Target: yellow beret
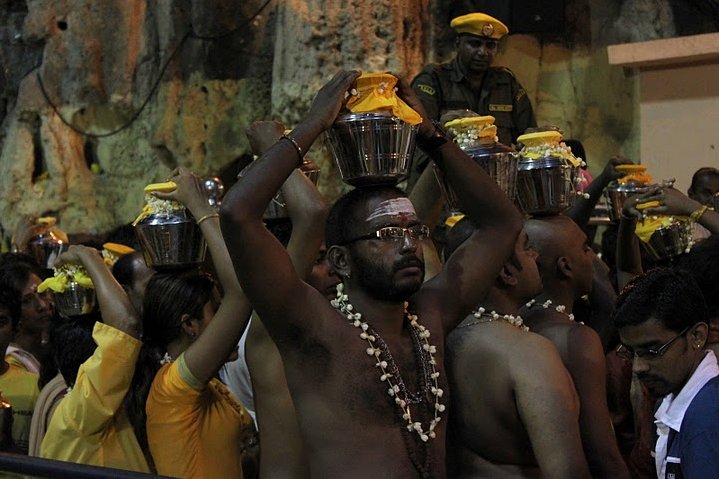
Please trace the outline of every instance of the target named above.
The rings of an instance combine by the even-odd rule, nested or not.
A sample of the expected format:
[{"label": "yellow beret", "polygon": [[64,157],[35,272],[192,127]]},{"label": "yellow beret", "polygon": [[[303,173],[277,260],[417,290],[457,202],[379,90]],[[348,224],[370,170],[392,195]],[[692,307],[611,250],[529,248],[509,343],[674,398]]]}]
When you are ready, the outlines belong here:
[{"label": "yellow beret", "polygon": [[458,34],[470,34],[482,37],[486,37],[499,40],[509,32],[508,28],[500,21],[488,15],[481,13],[473,13],[453,18],[450,25]]}]

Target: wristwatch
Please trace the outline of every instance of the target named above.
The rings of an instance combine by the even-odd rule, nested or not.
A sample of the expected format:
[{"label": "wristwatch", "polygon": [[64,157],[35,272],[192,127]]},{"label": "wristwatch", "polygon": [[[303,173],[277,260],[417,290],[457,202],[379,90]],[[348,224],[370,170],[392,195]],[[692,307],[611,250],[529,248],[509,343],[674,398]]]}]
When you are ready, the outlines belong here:
[{"label": "wristwatch", "polygon": [[449,136],[445,128],[437,120],[431,120],[434,127],[433,133],[428,137],[417,137],[417,145],[426,152],[431,152],[437,149],[449,141]]}]

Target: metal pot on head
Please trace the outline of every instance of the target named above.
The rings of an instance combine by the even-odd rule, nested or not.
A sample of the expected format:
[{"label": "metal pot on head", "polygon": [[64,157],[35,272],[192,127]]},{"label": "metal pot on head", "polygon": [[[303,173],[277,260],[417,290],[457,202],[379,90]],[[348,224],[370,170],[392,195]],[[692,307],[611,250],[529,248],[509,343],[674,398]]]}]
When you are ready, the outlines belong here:
[{"label": "metal pot on head", "polygon": [[577,195],[575,185],[578,172],[578,168],[573,167],[561,158],[547,157],[540,160],[534,160],[520,159],[518,166],[517,181],[517,198],[521,208],[527,215],[548,215],[560,213],[573,205]]},{"label": "metal pot on head", "polygon": [[63,293],[54,292],[55,306],[58,312],[63,316],[70,317],[88,314],[93,311],[96,303],[96,297],[94,289],[81,286],[75,281],[70,281]]},{"label": "metal pot on head", "polygon": [[[177,202],[159,199],[146,194],[147,205],[141,214],[134,222],[136,234],[147,266],[155,268],[181,268],[199,265],[204,261],[206,249],[206,243],[199,226],[196,224],[196,220],[184,206]],[[175,187],[172,183],[147,185],[144,192],[160,191],[164,188]]]},{"label": "metal pot on head", "polygon": [[573,156],[570,148],[561,142],[563,136],[558,130],[551,129],[519,136],[518,142],[523,143],[524,147],[520,152],[517,176],[517,200],[522,210],[528,215],[550,215],[560,213],[573,205],[578,192],[576,186],[580,179],[579,168],[582,163],[580,159]]},{"label": "metal pot on head", "polygon": [[648,253],[657,260],[666,260],[690,251],[692,244],[692,237],[691,222],[675,218],[669,225],[663,226],[656,229],[651,236],[648,242],[639,241]]},{"label": "metal pot on head", "polygon": [[342,181],[356,187],[381,184],[395,185],[407,177],[415,148],[415,139],[419,126],[409,124],[387,112],[375,112],[373,113],[350,113],[339,116],[332,127],[326,133],[326,144],[335,161],[340,173]]}]

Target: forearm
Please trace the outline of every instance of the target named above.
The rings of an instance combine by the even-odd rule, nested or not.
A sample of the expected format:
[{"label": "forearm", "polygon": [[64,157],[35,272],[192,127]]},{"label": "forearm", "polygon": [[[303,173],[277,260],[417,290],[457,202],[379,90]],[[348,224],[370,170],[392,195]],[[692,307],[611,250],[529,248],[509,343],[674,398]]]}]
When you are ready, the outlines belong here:
[{"label": "forearm", "polygon": [[590,197],[578,196],[573,205],[566,213],[578,225],[584,230],[586,228],[592,213],[596,205],[600,198],[603,191],[607,184],[604,175],[601,175],[590,183],[584,191]]},{"label": "forearm", "polygon": [[418,216],[422,222],[428,226],[433,230],[439,220],[442,210],[443,205],[441,192],[433,166],[428,166],[423,172],[409,195],[410,200],[414,206]]},{"label": "forearm", "polygon": [[710,210],[706,210],[700,217],[698,221],[699,224],[708,230],[714,235],[719,235],[719,214],[715,211]]},{"label": "forearm", "polygon": [[104,323],[117,329],[135,338],[139,338],[140,328],[138,314],[134,309],[126,293],[122,287],[114,278],[99,254],[85,254],[82,259],[83,265],[92,279]]},{"label": "forearm", "polygon": [[[261,221],[266,208],[271,200],[294,169],[298,167],[302,159],[292,142],[286,139],[280,139],[257,160],[248,166],[243,176],[228,192],[223,200],[222,214],[239,222],[248,220]],[[289,134],[297,143],[302,152],[306,152],[322,131],[322,127],[313,121],[305,120]]]},{"label": "forearm", "polygon": [[288,214],[292,222],[292,234],[287,249],[294,266],[300,277],[305,278],[310,272],[323,240],[325,225],[328,211],[327,206],[318,190],[306,176],[297,169],[284,184],[282,190]]},{"label": "forearm", "polygon": [[617,271],[634,275],[638,275],[643,272],[642,267],[639,240],[635,235],[636,219],[632,218],[622,217],[619,227],[617,239]]}]

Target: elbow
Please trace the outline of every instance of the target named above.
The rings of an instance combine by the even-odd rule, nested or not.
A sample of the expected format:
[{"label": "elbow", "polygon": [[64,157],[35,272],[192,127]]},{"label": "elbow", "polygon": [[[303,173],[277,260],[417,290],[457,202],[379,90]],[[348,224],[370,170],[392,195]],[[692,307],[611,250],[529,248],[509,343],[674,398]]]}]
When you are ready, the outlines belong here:
[{"label": "elbow", "polygon": [[236,184],[227,194],[219,209],[220,220],[223,225],[238,225],[248,222],[252,217],[251,210],[249,206],[250,204],[236,188],[238,185]]}]

